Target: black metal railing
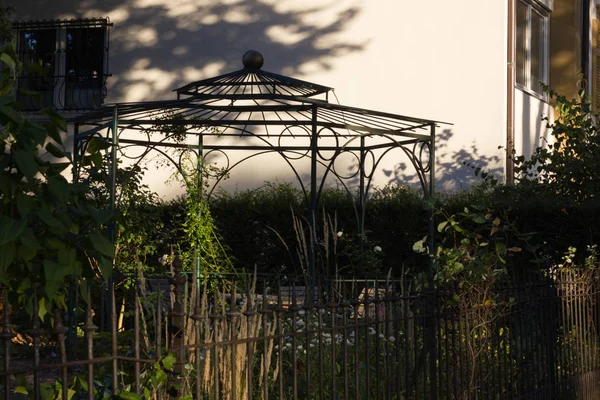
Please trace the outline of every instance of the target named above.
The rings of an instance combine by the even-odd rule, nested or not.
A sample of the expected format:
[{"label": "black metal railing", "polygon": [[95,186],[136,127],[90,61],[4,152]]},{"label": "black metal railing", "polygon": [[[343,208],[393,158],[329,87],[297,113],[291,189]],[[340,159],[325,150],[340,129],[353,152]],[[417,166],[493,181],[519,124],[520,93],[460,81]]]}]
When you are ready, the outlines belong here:
[{"label": "black metal railing", "polygon": [[65,111],[77,111],[88,110],[101,106],[107,93],[106,82],[110,75],[108,69],[109,29],[112,25],[107,18],[93,19],[37,21],[29,21],[13,22],[12,28],[16,43],[17,56],[22,64],[23,68],[17,80],[17,96],[25,111],[33,111],[48,107]]},{"label": "black metal railing", "polygon": [[[273,280],[204,280],[200,282],[180,274],[176,267],[171,280],[139,280],[132,290],[107,291],[107,285],[90,291],[88,302],[71,307],[88,310],[82,318],[72,318],[70,328],[56,312],[53,326],[44,327],[39,318],[22,330],[4,295],[4,369],[2,373],[5,398],[9,398],[22,380],[32,382],[29,393],[42,390],[48,381],[70,382],[62,387],[64,397],[71,390],[91,398],[128,392],[177,396],[188,395],[198,399],[517,399],[594,399],[600,395],[598,282],[591,274],[570,271],[496,288],[492,300],[466,307],[475,292],[447,290],[411,292],[404,281],[334,280],[312,288],[290,284],[282,285]],[[102,316],[91,309],[101,296],[110,300],[109,314]],[[19,352],[14,348],[31,344],[27,359],[13,360]],[[98,332],[101,318],[111,321],[109,332]],[[69,330],[74,353],[69,356]],[[14,344],[17,339],[28,343]]]}]

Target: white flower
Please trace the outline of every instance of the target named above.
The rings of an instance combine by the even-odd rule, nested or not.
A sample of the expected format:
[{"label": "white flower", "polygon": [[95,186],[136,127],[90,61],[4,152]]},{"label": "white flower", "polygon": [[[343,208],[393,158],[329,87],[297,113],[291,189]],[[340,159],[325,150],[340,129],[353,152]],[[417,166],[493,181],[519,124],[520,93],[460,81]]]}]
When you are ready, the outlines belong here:
[{"label": "white flower", "polygon": [[339,238],[343,236],[343,231],[339,231],[338,233],[337,231],[337,237]]},{"label": "white flower", "polygon": [[169,255],[167,254],[163,254],[158,260],[159,263],[164,266],[168,264],[169,260]]},{"label": "white flower", "polygon": [[373,249],[374,252],[381,252],[382,250],[383,249],[379,246],[375,246]]}]

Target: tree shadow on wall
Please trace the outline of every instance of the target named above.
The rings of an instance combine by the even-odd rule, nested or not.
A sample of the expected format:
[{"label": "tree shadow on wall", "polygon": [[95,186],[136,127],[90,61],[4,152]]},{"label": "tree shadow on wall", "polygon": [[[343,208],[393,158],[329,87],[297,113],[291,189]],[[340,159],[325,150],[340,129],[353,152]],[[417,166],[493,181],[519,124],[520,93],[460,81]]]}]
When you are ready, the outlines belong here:
[{"label": "tree shadow on wall", "polygon": [[[448,145],[454,134],[450,129],[446,129],[436,136],[435,169],[436,183],[436,190],[445,190],[449,191],[463,189],[482,180],[482,176],[502,177],[503,172],[499,155],[488,156],[480,153],[475,143],[456,150]],[[388,184],[416,186],[420,183],[418,177],[409,161],[403,160],[394,165],[392,169],[382,169],[388,180]]]},{"label": "tree shadow on wall", "polygon": [[368,38],[357,43],[342,36],[361,11],[357,0],[328,1],[313,7],[299,6],[285,2],[262,0],[229,1],[207,0],[200,2],[193,0],[87,0],[78,2],[66,0],[39,0],[34,8],[27,2],[8,0],[8,4],[15,7],[17,20],[39,19],[101,17],[107,16],[115,23],[110,32],[109,55],[110,71],[113,75],[108,82],[108,102],[151,100],[173,98],[172,90],[193,81],[240,69],[242,54],[249,49],[257,49],[265,55],[265,70],[291,75],[301,75],[303,70],[317,71],[331,69],[333,60],[352,52],[362,51],[368,43]]}]

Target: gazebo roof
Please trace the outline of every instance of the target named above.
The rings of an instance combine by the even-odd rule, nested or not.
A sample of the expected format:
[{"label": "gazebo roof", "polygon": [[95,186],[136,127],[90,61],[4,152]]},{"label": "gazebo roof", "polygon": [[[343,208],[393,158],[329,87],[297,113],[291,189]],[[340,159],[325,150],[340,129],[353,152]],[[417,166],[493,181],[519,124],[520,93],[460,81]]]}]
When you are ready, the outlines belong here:
[{"label": "gazebo roof", "polygon": [[[258,51],[250,50],[243,57],[244,68],[238,71],[190,83],[174,90],[179,99],[117,104],[119,125],[139,126],[143,125],[172,124],[232,127],[239,125],[246,127],[261,125],[268,131],[268,126],[294,126],[315,124],[319,127],[337,128],[361,133],[382,134],[405,134],[409,136],[428,126],[435,125],[439,121],[411,117],[330,103],[326,95],[334,89],[329,87],[261,70],[264,58]],[[74,122],[85,124],[100,125],[112,119],[115,106],[109,104],[74,118]],[[426,139],[428,133],[416,137]],[[256,129],[248,133],[256,134]]]},{"label": "gazebo roof", "polygon": [[243,59],[244,68],[240,70],[215,77],[190,83],[174,90],[180,98],[182,95],[195,96],[231,96],[268,94],[294,96],[310,97],[329,92],[332,88],[317,84],[277,74],[261,70],[264,60],[263,55],[253,49],[244,54]]}]

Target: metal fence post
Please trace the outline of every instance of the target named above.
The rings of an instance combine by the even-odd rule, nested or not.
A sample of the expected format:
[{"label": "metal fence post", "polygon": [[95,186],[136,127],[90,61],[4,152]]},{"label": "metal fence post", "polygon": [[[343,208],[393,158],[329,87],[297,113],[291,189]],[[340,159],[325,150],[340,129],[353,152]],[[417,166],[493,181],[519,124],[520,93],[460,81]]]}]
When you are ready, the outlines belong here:
[{"label": "metal fence post", "polygon": [[181,397],[183,394],[182,385],[182,375],[184,371],[185,358],[184,337],[184,312],[182,302],[182,293],[186,278],[181,274],[182,268],[182,263],[178,256],[172,263],[174,272],[170,282],[173,286],[173,292],[175,296],[175,301],[171,312],[168,330],[171,344],[170,348],[176,357],[176,361],[173,372],[174,377],[171,378],[168,391],[170,396],[175,397]]}]

